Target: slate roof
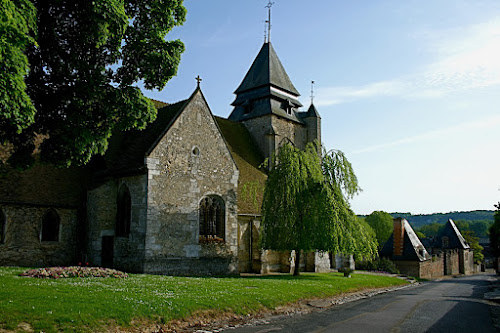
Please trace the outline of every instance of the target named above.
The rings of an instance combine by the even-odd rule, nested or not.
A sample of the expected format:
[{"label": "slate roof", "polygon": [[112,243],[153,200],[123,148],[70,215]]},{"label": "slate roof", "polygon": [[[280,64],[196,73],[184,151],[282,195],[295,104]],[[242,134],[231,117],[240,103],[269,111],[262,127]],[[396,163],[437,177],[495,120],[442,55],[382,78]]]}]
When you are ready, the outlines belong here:
[{"label": "slate roof", "polygon": [[[271,43],[265,43],[262,47],[240,85],[235,91],[236,97],[232,104],[235,108],[229,117],[230,120],[237,121],[241,121],[266,115],[272,114],[303,124],[302,116],[298,110],[302,105],[298,99],[300,95],[290,79],[277,55]],[[292,112],[288,113],[283,108],[283,104],[287,104],[292,108]]]},{"label": "slate roof", "polygon": [[[462,235],[456,226],[452,219],[449,219],[444,228],[436,238],[436,242],[435,246],[439,248],[452,249],[468,249],[471,247],[467,243]],[[448,237],[448,245],[445,247],[443,247],[443,243],[442,241],[443,237]]]},{"label": "slate roof", "polygon": [[144,159],[151,149],[155,147],[157,142],[170,127],[173,122],[182,111],[189,99],[187,99],[158,109],[157,117],[155,121],[142,130],[118,131],[111,136],[109,147],[104,159],[107,168],[115,174],[130,173],[141,171],[145,171]]},{"label": "slate roof", "polygon": [[321,118],[317,110],[312,102],[307,112],[302,112],[298,113],[299,116],[303,118],[310,117]]},{"label": "slate roof", "polygon": [[400,256],[394,256],[394,232],[385,244],[380,252],[380,257],[387,257],[392,260],[409,261],[424,261],[430,259],[431,257],[412,228],[408,221],[406,219],[402,219],[404,226],[404,231],[403,254]]},{"label": "slate roof", "polygon": [[293,95],[297,96],[301,95],[294,86],[290,79],[270,42],[263,45],[260,51],[239,87],[238,87],[234,93],[237,94],[263,86],[271,85],[280,88]]}]

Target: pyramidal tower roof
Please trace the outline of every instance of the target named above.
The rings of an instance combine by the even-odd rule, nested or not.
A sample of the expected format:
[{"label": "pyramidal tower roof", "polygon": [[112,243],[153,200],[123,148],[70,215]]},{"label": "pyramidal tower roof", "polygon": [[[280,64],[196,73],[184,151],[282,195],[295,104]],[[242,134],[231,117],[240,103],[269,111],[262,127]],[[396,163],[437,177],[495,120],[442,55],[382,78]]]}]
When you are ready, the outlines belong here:
[{"label": "pyramidal tower roof", "polygon": [[290,79],[270,42],[265,42],[249,70],[241,83],[234,93],[237,94],[250,90],[266,86],[273,86],[293,95],[298,96],[300,95]]},{"label": "pyramidal tower roof", "polygon": [[312,117],[321,118],[316,108],[312,102],[309,108],[305,114],[305,117]]}]

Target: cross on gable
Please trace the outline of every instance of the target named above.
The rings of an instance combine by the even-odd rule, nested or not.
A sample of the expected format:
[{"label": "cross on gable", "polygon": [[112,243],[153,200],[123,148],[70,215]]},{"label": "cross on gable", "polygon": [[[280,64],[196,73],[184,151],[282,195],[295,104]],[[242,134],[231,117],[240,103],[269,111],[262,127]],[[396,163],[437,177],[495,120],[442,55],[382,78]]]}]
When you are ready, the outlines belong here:
[{"label": "cross on gable", "polygon": [[197,82],[197,86],[200,87],[200,84],[202,80],[202,79],[199,75],[195,78]]}]

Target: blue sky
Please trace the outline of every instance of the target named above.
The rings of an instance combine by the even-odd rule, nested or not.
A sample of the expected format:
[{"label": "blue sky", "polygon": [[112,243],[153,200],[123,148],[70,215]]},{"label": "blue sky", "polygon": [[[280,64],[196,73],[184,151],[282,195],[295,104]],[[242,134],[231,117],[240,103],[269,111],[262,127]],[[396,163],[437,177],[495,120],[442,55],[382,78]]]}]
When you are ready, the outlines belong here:
[{"label": "blue sky", "polygon": [[[329,0],[273,0],[271,41],[292,81],[301,94],[301,101],[307,109],[310,102],[310,81],[315,80],[314,102],[322,117],[323,143],[327,149],[339,149],[346,153],[356,172],[363,192],[350,203],[357,214],[368,214],[375,210],[422,213],[491,209],[500,198],[500,1],[460,0],[351,1]],[[173,78],[163,91],[145,91],[146,96],[168,102],[174,102],[189,97],[196,85],[195,76],[203,77],[202,89],[214,114],[227,117],[232,109],[233,95],[263,43],[267,0],[238,1],[232,0],[184,0],[188,13],[186,23],[169,34],[169,38],[180,38],[186,45],[177,77]]]}]

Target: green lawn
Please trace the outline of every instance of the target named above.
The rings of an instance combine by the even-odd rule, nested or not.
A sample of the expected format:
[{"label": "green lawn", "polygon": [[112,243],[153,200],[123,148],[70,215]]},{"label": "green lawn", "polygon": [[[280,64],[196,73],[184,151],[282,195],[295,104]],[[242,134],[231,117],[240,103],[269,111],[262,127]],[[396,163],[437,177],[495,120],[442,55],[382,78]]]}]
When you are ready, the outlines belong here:
[{"label": "green lawn", "polygon": [[324,274],[304,273],[300,276],[281,275],[250,277],[199,278],[144,275],[131,275],[126,279],[100,278],[71,278],[54,280],[23,277],[18,275],[26,269],[20,268],[0,267],[0,328],[15,330],[20,323],[29,323],[36,332],[76,331],[80,332],[102,330],[112,325],[127,327],[138,325],[133,323],[165,323],[173,319],[187,318],[195,312],[212,309],[223,312],[232,312],[239,315],[253,313],[263,308],[272,308],[302,299],[327,297],[342,293],[361,289],[406,284],[404,280],[383,276],[355,274],[349,279],[335,273]]}]

